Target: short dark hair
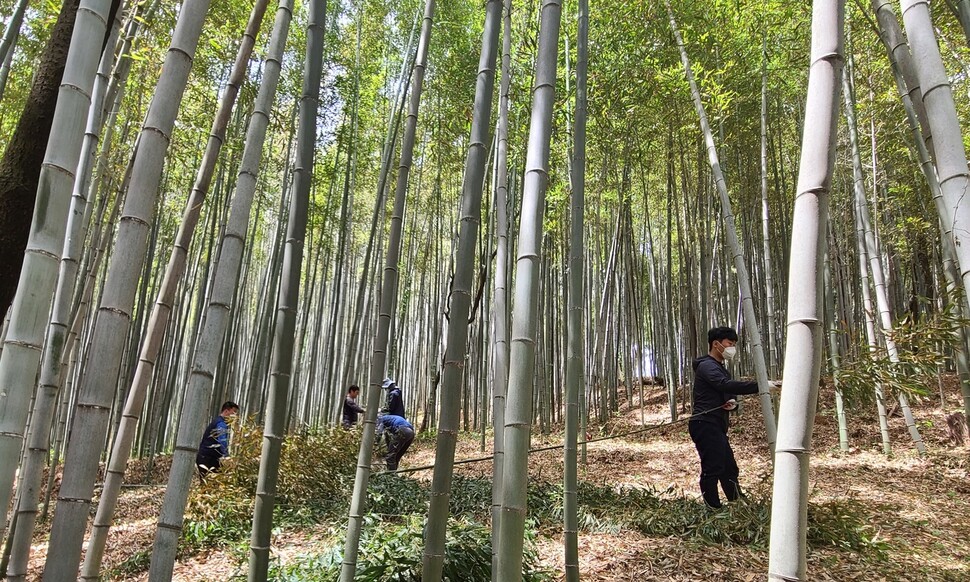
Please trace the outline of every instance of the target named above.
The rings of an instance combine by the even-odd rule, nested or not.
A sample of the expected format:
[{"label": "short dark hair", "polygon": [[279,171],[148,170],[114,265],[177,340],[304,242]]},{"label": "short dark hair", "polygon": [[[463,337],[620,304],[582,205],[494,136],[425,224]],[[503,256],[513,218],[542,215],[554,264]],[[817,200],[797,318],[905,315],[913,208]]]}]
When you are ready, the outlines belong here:
[{"label": "short dark hair", "polygon": [[354,384],[348,388],[348,392],[358,392],[360,391],[360,387],[358,385]]},{"label": "short dark hair", "polygon": [[708,335],[708,347],[711,349],[715,341],[731,340],[737,342],[738,340],[738,334],[732,327],[716,327],[709,330]]},{"label": "short dark hair", "polygon": [[238,411],[240,409],[239,405],[232,401],[225,401],[220,408],[220,412],[233,409]]}]

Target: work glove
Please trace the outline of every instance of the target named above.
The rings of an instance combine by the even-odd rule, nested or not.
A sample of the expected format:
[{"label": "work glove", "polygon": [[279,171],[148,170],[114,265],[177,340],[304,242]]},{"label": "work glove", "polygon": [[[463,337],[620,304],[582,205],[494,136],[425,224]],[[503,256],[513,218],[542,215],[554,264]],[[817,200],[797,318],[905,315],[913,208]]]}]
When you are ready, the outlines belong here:
[{"label": "work glove", "polygon": [[728,411],[734,410],[737,406],[737,402],[735,399],[731,399],[727,401],[720,407]]}]

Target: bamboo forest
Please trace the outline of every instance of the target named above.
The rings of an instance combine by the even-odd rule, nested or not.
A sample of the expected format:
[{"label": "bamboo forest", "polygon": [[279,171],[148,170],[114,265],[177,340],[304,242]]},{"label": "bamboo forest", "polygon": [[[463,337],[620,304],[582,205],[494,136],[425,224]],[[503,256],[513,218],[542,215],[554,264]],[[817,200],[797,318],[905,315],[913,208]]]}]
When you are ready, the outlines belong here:
[{"label": "bamboo forest", "polygon": [[0,0],[0,508],[0,572],[9,581],[135,580],[400,582],[970,580],[970,167],[970,0],[478,0]]}]

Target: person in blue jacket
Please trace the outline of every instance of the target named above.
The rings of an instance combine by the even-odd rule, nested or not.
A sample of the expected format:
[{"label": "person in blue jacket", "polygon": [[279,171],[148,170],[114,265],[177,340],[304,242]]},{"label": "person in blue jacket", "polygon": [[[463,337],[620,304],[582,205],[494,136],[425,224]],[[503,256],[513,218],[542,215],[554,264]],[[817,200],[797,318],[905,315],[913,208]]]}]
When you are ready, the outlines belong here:
[{"label": "person in blue jacket", "polygon": [[758,393],[757,381],[734,380],[723,363],[734,358],[737,350],[738,333],[730,327],[716,327],[708,331],[709,354],[694,360],[693,413],[688,425],[690,435],[699,454],[701,466],[700,487],[704,501],[711,508],[721,508],[718,490],[719,483],[729,501],[737,500],[741,494],[738,482],[739,470],[733,451],[728,440],[728,412],[737,406],[736,395]]},{"label": "person in blue jacket", "polygon": [[201,478],[204,480],[208,474],[219,470],[222,459],[229,456],[229,430],[228,421],[239,412],[239,406],[231,401],[227,401],[221,407],[220,414],[213,419],[206,428],[199,446],[196,461]]},{"label": "person in blue jacket", "polygon": [[400,461],[414,440],[415,434],[413,426],[403,417],[391,414],[385,414],[378,417],[377,428],[378,436],[383,434],[387,437],[388,449],[385,459],[388,471],[396,471]]}]

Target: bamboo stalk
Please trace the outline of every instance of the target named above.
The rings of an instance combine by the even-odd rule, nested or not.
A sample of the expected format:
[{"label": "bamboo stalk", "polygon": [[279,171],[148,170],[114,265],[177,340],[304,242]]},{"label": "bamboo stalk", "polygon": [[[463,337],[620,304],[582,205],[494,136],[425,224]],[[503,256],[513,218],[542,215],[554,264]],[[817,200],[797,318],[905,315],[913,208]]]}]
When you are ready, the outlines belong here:
[{"label": "bamboo stalk", "polygon": [[788,324],[784,368],[785,387],[780,400],[779,417],[786,419],[779,427],[775,457],[768,573],[768,579],[787,582],[807,580],[807,519],[810,455],[823,348],[822,258],[826,242],[826,219],[835,158],[835,148],[839,107],[840,76],[843,60],[844,0],[816,0],[812,14],[812,45],[805,112],[805,126],[814,129],[803,133],[797,192],[794,204],[788,295]]},{"label": "bamboo stalk", "polygon": [[[11,315],[0,358],[0,456],[0,507],[8,508],[23,442],[29,406],[40,360],[42,346],[57,280],[58,258],[62,250],[71,193],[82,144],[84,126],[107,24],[111,0],[83,0],[79,7],[62,80],[59,88],[55,112],[40,174],[33,218],[18,287],[11,306]],[[0,527],[1,535],[6,525],[5,519]]]}]

